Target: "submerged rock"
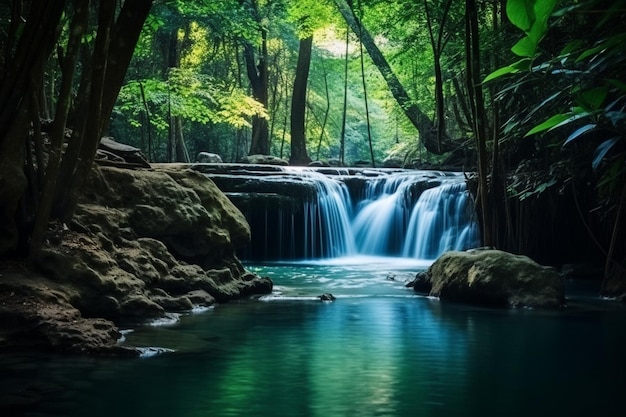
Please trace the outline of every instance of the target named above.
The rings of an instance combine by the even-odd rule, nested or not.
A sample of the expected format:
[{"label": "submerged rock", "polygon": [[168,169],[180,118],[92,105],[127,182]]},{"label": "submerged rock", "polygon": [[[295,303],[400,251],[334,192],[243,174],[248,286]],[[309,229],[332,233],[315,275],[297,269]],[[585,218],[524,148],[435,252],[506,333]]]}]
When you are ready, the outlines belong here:
[{"label": "submerged rock", "polygon": [[319,296],[317,297],[322,301],[326,301],[331,302],[336,300],[336,297],[330,293],[325,293]]},{"label": "submerged rock", "polygon": [[453,251],[445,253],[435,261],[425,273],[419,274],[413,284],[414,290],[447,300],[493,306],[519,306],[556,308],[564,304],[564,283],[555,268],[542,266],[525,256],[521,256],[497,250],[487,249],[462,252]]}]

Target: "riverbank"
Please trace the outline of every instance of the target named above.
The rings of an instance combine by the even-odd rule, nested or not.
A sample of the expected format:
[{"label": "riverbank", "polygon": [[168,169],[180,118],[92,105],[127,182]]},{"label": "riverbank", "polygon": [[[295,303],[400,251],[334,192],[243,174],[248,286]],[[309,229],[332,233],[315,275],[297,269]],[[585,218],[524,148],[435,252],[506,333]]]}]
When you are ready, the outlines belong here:
[{"label": "riverbank", "polygon": [[135,323],[164,316],[169,312],[187,311],[197,306],[209,306],[254,294],[271,292],[272,282],[247,271],[235,255],[236,250],[250,242],[250,231],[244,217],[209,179],[194,171],[165,167],[135,170],[96,166],[89,177],[73,220],[68,224],[53,224],[49,229],[45,245],[40,254],[28,264],[19,262],[4,263],[0,268],[0,349],[18,349],[31,348],[92,354],[139,354],[131,348],[120,348],[117,342],[120,336],[119,325],[127,323]]}]

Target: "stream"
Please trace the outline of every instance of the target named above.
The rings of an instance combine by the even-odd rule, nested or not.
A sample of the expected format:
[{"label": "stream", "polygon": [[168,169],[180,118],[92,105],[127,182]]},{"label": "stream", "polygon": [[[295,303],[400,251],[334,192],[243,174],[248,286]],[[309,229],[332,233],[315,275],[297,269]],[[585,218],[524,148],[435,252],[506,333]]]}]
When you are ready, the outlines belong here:
[{"label": "stream", "polygon": [[[568,283],[568,307],[558,311],[523,309],[499,310],[447,303],[416,295],[404,285],[425,262],[402,259],[358,256],[341,260],[247,265],[252,271],[272,277],[276,286],[272,295],[223,305],[138,328],[126,334],[127,344],[173,349],[163,354],[151,349],[141,359],[88,358],[34,354],[4,354],[0,359],[0,389],[3,396],[21,394],[35,400],[22,415],[31,417],[126,416],[141,417],[268,416],[603,416],[622,408],[623,393],[626,386],[626,333],[626,310],[621,306],[595,297],[594,290],[582,284]],[[316,296],[328,291],[337,297],[334,302],[321,302]]]},{"label": "stream", "polygon": [[[0,355],[0,415],[11,417],[74,417],[357,416],[508,416],[608,416],[623,408],[623,394],[626,387],[626,307],[597,297],[598,289],[583,283],[567,283],[568,306],[554,312],[536,309],[493,309],[444,302],[415,294],[406,284],[445,250],[463,250],[478,245],[478,231],[463,177],[459,174],[422,172],[383,173],[352,188],[354,178],[331,178],[314,171],[289,169],[269,180],[281,185],[287,175],[296,184],[312,184],[318,191],[315,199],[295,200],[287,193],[278,200],[290,204],[255,203],[242,210],[251,224],[253,245],[242,256],[248,269],[274,281],[274,293],[176,316],[127,330],[121,343],[145,348],[143,358],[124,359],[17,353]],[[319,296],[329,292],[337,299],[323,302]]]}]

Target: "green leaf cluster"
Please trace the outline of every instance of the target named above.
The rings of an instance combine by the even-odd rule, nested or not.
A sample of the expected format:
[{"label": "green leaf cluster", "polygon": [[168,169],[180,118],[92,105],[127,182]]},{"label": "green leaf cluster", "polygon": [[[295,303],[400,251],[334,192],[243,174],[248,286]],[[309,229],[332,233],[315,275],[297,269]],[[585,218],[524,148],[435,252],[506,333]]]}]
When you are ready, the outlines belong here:
[{"label": "green leaf cluster", "polygon": [[[626,8],[626,1],[620,0],[610,5],[600,1],[590,0],[575,3],[553,12],[556,2],[537,0],[507,0],[507,14],[514,25],[524,31],[525,35],[511,50],[523,59],[490,73],[485,79],[486,83],[507,74],[517,74],[501,94],[500,100],[527,89],[532,85],[541,85],[548,98],[528,106],[525,116],[510,122],[508,129],[525,128],[525,137],[535,136],[539,141],[543,135],[567,149],[591,149],[587,155],[590,165],[600,176],[599,185],[607,196],[614,195],[623,185],[626,174],[626,83],[623,78],[626,73],[626,28],[622,24]],[[555,26],[578,22],[586,25],[587,30],[570,37],[557,52],[541,51],[541,43],[551,27],[548,23],[550,16],[555,19]]]},{"label": "green leaf cluster", "polygon": [[504,75],[517,73],[528,70],[533,61],[533,59],[537,57],[539,44],[548,32],[548,21],[558,1],[559,0],[508,0],[506,4],[506,13],[511,23],[524,32],[525,36],[518,40],[511,49],[514,54],[522,58],[514,63],[498,69],[485,77],[484,82],[488,82]]}]

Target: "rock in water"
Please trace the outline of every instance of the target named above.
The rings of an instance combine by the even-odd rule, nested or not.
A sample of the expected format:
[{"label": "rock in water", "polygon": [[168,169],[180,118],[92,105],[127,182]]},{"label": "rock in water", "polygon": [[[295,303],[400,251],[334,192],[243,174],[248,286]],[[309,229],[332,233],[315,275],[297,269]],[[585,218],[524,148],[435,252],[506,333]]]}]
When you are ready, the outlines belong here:
[{"label": "rock in water", "polygon": [[317,297],[322,301],[326,301],[331,302],[336,300],[336,297],[334,296],[330,293],[325,293]]},{"label": "rock in water", "polygon": [[461,252],[453,251],[445,253],[434,262],[426,273],[414,287],[416,292],[421,292],[430,285],[430,295],[446,300],[493,306],[536,307],[556,308],[564,304],[564,283],[555,268],[542,266],[527,257],[496,250],[485,250]]}]

